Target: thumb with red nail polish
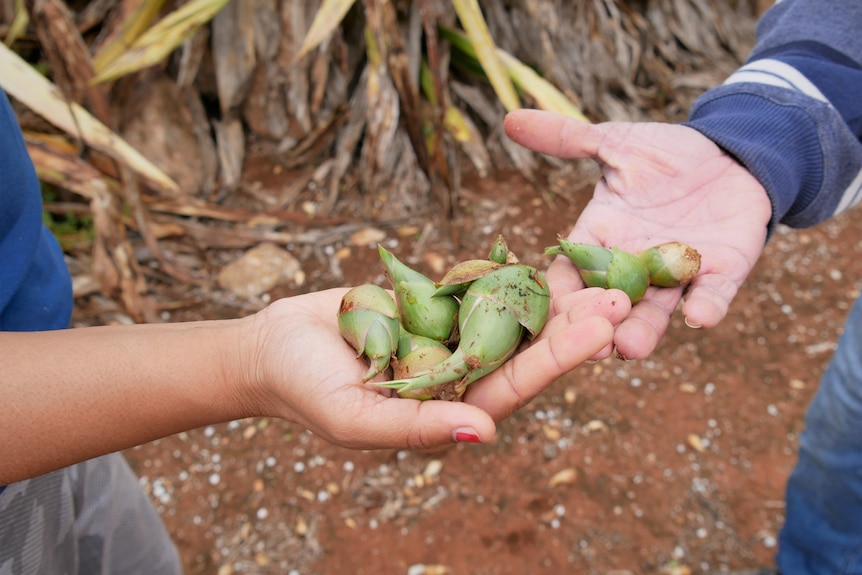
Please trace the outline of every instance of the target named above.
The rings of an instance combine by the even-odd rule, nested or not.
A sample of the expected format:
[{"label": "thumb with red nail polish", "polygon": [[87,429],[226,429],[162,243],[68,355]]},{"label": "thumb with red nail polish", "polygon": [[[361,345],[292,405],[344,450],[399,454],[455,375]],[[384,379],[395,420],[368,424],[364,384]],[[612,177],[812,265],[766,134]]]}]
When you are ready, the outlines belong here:
[{"label": "thumb with red nail polish", "polygon": [[453,432],[453,436],[456,442],[461,443],[482,443],[482,440],[476,432],[471,428],[458,428]]}]

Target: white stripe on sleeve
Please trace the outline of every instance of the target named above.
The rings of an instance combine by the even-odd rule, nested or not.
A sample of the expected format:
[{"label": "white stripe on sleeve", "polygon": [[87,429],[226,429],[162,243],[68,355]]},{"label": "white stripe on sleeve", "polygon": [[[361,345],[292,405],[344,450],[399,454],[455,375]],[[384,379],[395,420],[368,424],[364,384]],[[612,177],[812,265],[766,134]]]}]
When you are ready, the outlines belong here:
[{"label": "white stripe on sleeve", "polygon": [[795,68],[783,62],[772,59],[764,59],[755,61],[745,65],[731,75],[724,83],[726,85],[744,82],[763,84],[786,88],[799,92],[824,103],[829,103],[826,98],[814,84]]},{"label": "white stripe on sleeve", "polygon": [[835,210],[834,215],[842,212],[859,203],[862,198],[862,171],[860,171],[842,195],[841,200]]}]

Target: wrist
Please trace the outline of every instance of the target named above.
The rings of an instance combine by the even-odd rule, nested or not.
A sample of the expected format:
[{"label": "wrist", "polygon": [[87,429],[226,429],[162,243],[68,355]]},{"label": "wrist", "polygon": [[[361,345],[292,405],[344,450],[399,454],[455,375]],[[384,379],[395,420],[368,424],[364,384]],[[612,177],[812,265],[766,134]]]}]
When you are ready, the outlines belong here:
[{"label": "wrist", "polygon": [[271,411],[267,407],[271,402],[265,387],[262,365],[262,343],[265,339],[265,323],[258,314],[230,321],[231,327],[223,341],[215,350],[216,356],[214,360],[219,367],[220,386],[227,401],[231,403],[236,414],[234,418],[250,417],[266,415]]}]

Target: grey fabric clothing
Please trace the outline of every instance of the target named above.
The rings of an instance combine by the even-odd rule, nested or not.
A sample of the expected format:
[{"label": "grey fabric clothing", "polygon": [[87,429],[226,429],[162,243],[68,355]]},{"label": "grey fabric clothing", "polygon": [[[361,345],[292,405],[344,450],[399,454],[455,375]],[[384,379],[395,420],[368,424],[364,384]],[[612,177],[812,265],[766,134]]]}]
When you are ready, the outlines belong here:
[{"label": "grey fabric clothing", "polygon": [[34,478],[9,485],[0,495],[0,575],[178,575],[182,572],[178,553],[159,515],[143,491],[128,464],[120,454],[111,454]]}]

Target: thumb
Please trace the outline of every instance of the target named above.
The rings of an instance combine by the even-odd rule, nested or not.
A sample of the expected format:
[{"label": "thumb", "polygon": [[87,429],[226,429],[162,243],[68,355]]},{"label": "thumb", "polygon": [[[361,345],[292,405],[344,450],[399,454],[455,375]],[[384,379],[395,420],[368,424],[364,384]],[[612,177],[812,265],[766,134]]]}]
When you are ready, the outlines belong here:
[{"label": "thumb", "polygon": [[387,447],[392,448],[425,449],[444,446],[457,442],[486,443],[493,440],[496,432],[495,424],[492,417],[479,408],[462,402],[435,400],[422,401],[392,397],[377,402],[373,411],[361,422],[356,421],[360,429],[345,430],[345,435],[353,435],[352,439],[345,442],[339,441],[360,448],[374,448]]},{"label": "thumb", "polygon": [[561,158],[597,158],[599,146],[604,136],[602,128],[598,125],[550,112],[532,109],[518,109],[507,114],[504,121],[504,130],[511,140],[525,147],[537,152]]}]

